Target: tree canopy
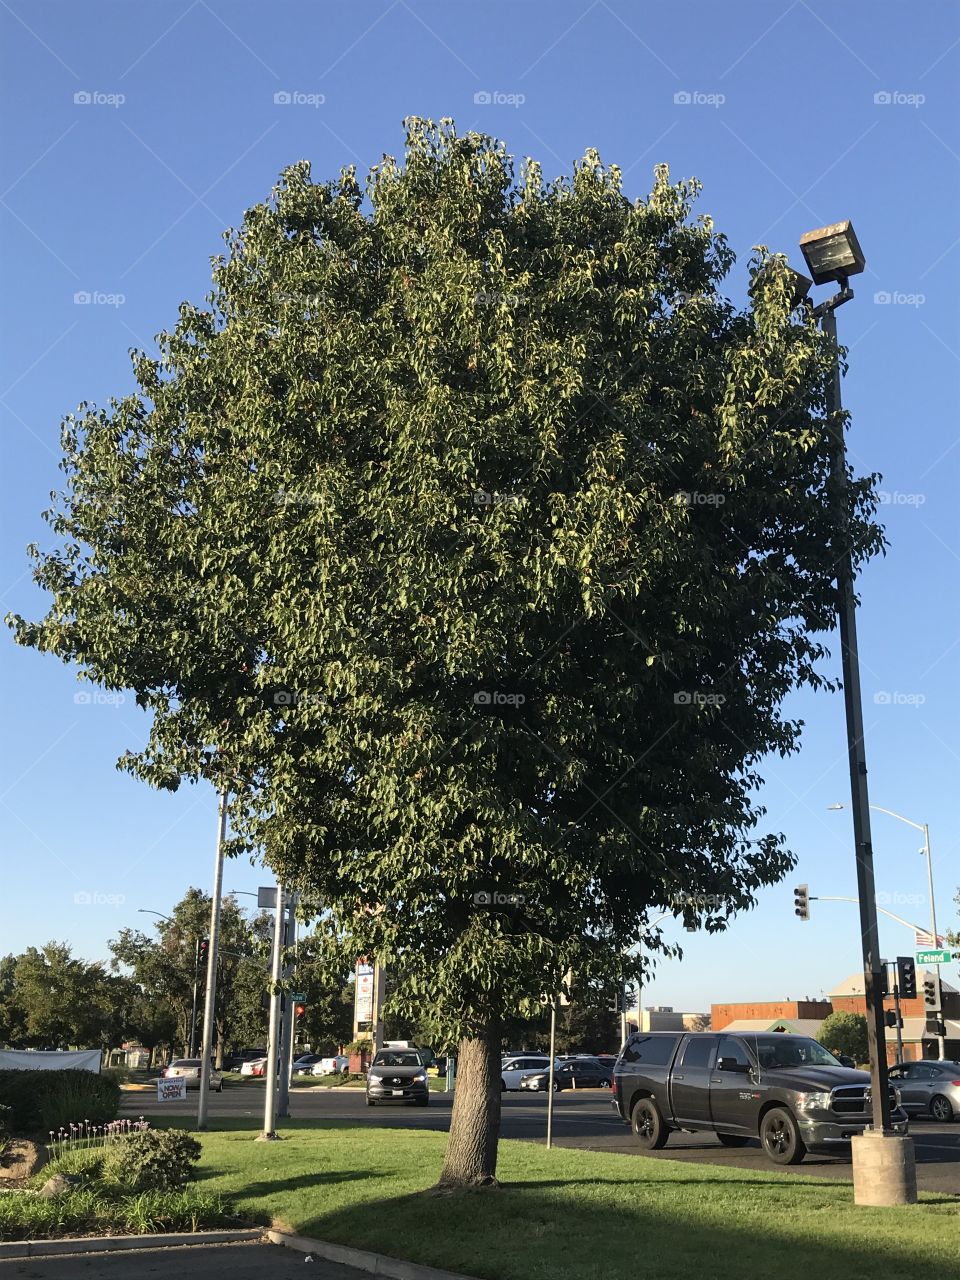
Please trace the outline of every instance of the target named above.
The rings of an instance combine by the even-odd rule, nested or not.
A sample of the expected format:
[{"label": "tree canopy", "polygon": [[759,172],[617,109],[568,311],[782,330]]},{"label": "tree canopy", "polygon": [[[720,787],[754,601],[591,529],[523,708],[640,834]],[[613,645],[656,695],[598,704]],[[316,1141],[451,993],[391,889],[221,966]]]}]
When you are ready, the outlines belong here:
[{"label": "tree canopy", "polygon": [[548,183],[532,159],[517,172],[503,142],[412,119],[402,164],[386,155],[361,186],[352,167],[324,183],[298,162],[228,236],[205,307],[186,303],[155,354],[133,352],[137,390],[102,407],[85,405],[63,425],[65,487],[49,516],[58,545],[36,556],[36,579],[53,597],[42,622],[15,621],[19,640],[77,663],[85,678],[134,692],[151,717],[150,741],[122,764],[154,786],[206,778],[230,793],[235,848],[260,849],[282,878],[320,896],[356,952],[389,960],[399,1013],[430,1007],[442,1031],[465,1040],[457,1106],[483,1093],[483,1180],[495,1159],[494,1061],[501,1023],[524,1002],[557,991],[570,968],[587,980],[609,976],[644,933],[649,911],[671,909],[709,930],[720,929],[793,864],[755,797],[764,755],[796,751],[801,725],[782,714],[783,697],[801,685],[834,687],[821,668],[834,611],[834,562],[845,539],[858,563],[880,546],[871,478],[851,477],[844,511],[831,499],[824,397],[831,353],[809,310],[797,309],[784,259],[756,250],[745,307],[719,292],[735,256],[708,216],[694,216],[697,182],[672,182],[662,166],[647,200],[627,199],[619,170],[589,150],[570,175]]}]

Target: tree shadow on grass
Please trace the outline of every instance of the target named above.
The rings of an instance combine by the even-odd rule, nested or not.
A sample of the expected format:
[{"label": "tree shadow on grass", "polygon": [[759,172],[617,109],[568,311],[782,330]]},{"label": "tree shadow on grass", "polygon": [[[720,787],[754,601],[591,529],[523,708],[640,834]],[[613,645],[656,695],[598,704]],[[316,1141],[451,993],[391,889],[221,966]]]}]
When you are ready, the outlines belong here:
[{"label": "tree shadow on grass", "polygon": [[[851,1189],[843,1184],[816,1182],[765,1183],[762,1179],[719,1181],[731,1188],[724,1199],[704,1200],[688,1187],[708,1193],[710,1184],[695,1180],[663,1183],[654,1200],[637,1201],[642,1187],[622,1179],[561,1179],[543,1182],[503,1184],[500,1188],[442,1194],[419,1193],[324,1211],[319,1198],[316,1213],[297,1221],[298,1233],[490,1280],[685,1280],[707,1274],[714,1280],[738,1280],[775,1274],[778,1280],[809,1280],[812,1275],[843,1276],[844,1280],[898,1280],[917,1272],[935,1274],[938,1280],[960,1280],[960,1264],[951,1228],[957,1214],[955,1205],[929,1203],[889,1210],[854,1208]],[[782,1195],[802,1186],[831,1193],[827,1205],[815,1199],[785,1209]],[[762,1188],[779,1192],[765,1208]],[[736,1197],[735,1186],[751,1187],[747,1195]]]}]

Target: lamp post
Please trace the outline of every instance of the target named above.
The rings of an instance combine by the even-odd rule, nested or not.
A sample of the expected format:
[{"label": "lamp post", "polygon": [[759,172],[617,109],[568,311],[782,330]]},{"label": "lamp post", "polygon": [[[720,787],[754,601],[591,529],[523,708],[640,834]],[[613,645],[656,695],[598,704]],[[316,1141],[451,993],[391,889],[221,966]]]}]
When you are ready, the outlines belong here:
[{"label": "lamp post", "polygon": [[[192,1003],[189,1027],[187,1058],[195,1057],[195,1045],[197,1018],[198,992],[198,977],[200,946],[200,937],[195,937],[195,946],[194,968],[192,990]],[[154,910],[139,908],[138,913],[152,914],[169,923],[173,923],[171,918]]]},{"label": "lamp post", "polygon": [[876,1205],[914,1203],[917,1196],[912,1142],[892,1131],[887,1067],[882,974],[872,848],[857,635],[853,558],[847,531],[848,489],[846,452],[842,417],[840,358],[835,310],[853,297],[848,278],[863,271],[865,259],[850,222],[846,220],[803,234],[799,243],[811,278],[816,285],[834,282],[839,286],[837,294],[812,309],[829,344],[832,367],[826,390],[827,429],[831,448],[830,485],[836,513],[842,522],[836,567],[838,614],[858,892],[871,1083],[871,1127],[852,1142],[855,1203]]},{"label": "lamp post", "polygon": [[[931,922],[930,929],[930,948],[937,948],[939,944],[937,927],[929,828],[927,823],[917,823],[893,811],[873,803],[870,808],[900,821],[922,833],[924,843],[919,852],[926,858]],[[942,989],[940,983],[939,966],[934,966],[939,1002],[939,1007],[942,1017]],[[938,1057],[943,1060],[946,1056],[945,1036],[938,1033]],[[831,810],[839,810],[845,807],[841,802],[827,807]]]},{"label": "lamp post", "polygon": [[218,808],[218,825],[215,855],[214,883],[211,899],[211,912],[200,1061],[197,1121],[197,1130],[206,1130],[207,1119],[210,1079],[210,1065],[213,1043],[221,906],[223,867],[223,846],[226,832],[227,804],[226,793],[220,793]]}]

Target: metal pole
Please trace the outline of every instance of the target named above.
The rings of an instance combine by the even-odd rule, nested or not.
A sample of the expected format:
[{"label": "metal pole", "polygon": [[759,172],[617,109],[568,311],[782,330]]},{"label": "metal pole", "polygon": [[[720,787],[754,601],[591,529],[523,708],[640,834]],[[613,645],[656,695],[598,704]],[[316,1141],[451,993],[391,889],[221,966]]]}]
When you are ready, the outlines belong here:
[{"label": "metal pole", "polygon": [[273,947],[271,969],[271,988],[267,1053],[267,1066],[264,1111],[264,1127],[257,1141],[277,1140],[275,1125],[280,1021],[280,986],[284,931],[283,886],[278,883],[275,913]]},{"label": "metal pole", "polygon": [[195,940],[195,960],[192,999],[192,1006],[189,1037],[189,1051],[187,1056],[191,1058],[196,1057],[196,1036],[198,989],[199,953],[200,941],[198,936]]},{"label": "metal pole", "polygon": [[[852,554],[845,526],[837,566],[838,612],[856,862],[871,1083],[872,1130],[885,1134],[892,1133],[887,1070],[881,965],[870,820],[859,665]],[[836,512],[847,523],[847,468],[841,409],[840,364],[835,311],[827,305],[821,322],[830,347],[833,366],[827,392],[828,427],[832,436],[831,478]],[[843,281],[843,294],[849,296]]]},{"label": "metal pole", "polygon": [[223,870],[223,845],[226,828],[226,794],[222,792],[219,798],[218,831],[216,847],[214,880],[211,907],[210,928],[200,1061],[197,1130],[204,1130],[207,1126],[207,1118],[214,1025]]},{"label": "metal pole", "polygon": [[283,967],[283,976],[285,987],[285,1005],[281,1023],[281,1036],[279,1053],[277,1115],[281,1117],[289,1117],[289,1085],[292,1061],[293,1033],[295,1002],[292,997],[291,984],[290,980],[293,975],[293,967],[289,955],[293,940],[295,905],[295,895],[291,895],[290,901],[285,910],[285,946],[288,958]]},{"label": "metal pole", "polygon": [[554,1104],[554,1079],[556,1036],[556,1002],[554,998],[551,1003],[550,1032],[550,1057],[548,1073],[547,1126],[546,1145],[549,1150],[552,1146],[553,1114]]},{"label": "metal pole", "polygon": [[[898,983],[894,980],[893,988],[894,1004],[895,1012],[897,1021],[896,1026],[896,1040],[897,1044],[896,1055],[896,1060],[898,1064],[903,1063],[903,1045],[901,1021],[900,993]],[[896,967],[894,964],[894,972],[896,972]]]},{"label": "metal pole", "polygon": [[[939,948],[939,940],[937,930],[931,854],[928,823],[923,823],[924,851],[927,861],[928,883],[932,934],[931,943],[932,948]],[[938,1000],[938,1018],[943,1019],[943,1004],[939,965],[935,965],[934,969]],[[938,1034],[938,1058],[942,1060],[946,1057],[945,1039],[943,1035]]]}]

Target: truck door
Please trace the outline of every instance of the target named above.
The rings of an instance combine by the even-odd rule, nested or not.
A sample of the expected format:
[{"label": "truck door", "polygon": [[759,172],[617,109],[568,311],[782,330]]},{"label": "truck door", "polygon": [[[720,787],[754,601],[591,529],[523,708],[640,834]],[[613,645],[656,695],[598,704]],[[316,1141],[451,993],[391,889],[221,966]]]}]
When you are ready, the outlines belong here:
[{"label": "truck door", "polygon": [[710,1074],[710,1106],[714,1126],[719,1132],[757,1137],[759,1126],[760,1092],[750,1056],[743,1041],[736,1036],[720,1036],[714,1070]]},{"label": "truck door", "polygon": [[718,1037],[700,1034],[687,1037],[681,1047],[671,1075],[671,1099],[673,1116],[678,1124],[701,1130],[711,1130],[713,1126],[710,1109],[710,1080]]}]

